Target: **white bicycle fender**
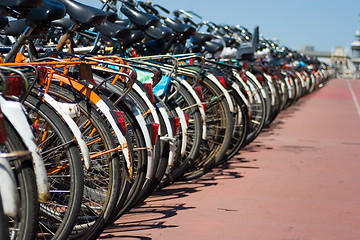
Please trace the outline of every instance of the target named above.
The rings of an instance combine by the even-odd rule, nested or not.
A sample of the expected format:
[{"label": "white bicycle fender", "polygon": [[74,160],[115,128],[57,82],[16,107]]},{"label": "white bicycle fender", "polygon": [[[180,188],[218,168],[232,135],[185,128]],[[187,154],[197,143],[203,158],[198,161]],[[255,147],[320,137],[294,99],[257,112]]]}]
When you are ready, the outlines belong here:
[{"label": "white bicycle fender", "polygon": [[249,97],[249,101],[248,99],[249,105],[254,103],[253,99],[253,95],[247,83],[245,83],[243,79],[241,77],[239,73],[235,70],[233,70],[233,74],[238,80],[242,85],[244,88]]},{"label": "white bicycle fender", "polygon": [[40,154],[39,155],[39,150],[34,140],[34,137],[27,120],[25,113],[25,111],[22,106],[19,102],[10,101],[6,101],[3,97],[0,97],[0,101],[1,107],[3,113],[9,120],[20,136],[30,152],[33,159],[33,165],[36,177],[36,181],[38,192],[38,197],[40,201],[47,201],[50,197],[50,188],[47,174],[45,166],[42,158]]},{"label": "white bicycle fender", "polygon": [[114,118],[111,114],[111,110],[108,106],[103,100],[100,100],[95,104],[104,115],[110,124],[121,147],[125,158],[128,169],[130,169],[132,165],[131,153],[130,153],[128,144],[126,139],[125,136],[124,136],[116,123],[116,121]]},{"label": "white bicycle fender", "polygon": [[205,111],[202,105],[203,104],[199,98],[199,97],[195,91],[189,83],[182,79],[178,77],[176,78],[178,81],[178,82],[184,86],[193,97],[195,100],[201,115],[202,121],[202,139],[205,140],[206,140],[207,136],[206,117]]},{"label": "white bicycle fender", "polygon": [[72,116],[76,116],[77,112],[77,111],[73,105],[73,104],[69,103],[65,103],[56,101],[53,97],[46,93],[43,94],[43,99],[52,107],[56,110],[56,111],[62,118],[68,126],[73,134],[78,144],[84,160],[84,164],[86,169],[89,170],[91,167],[91,162],[90,157],[89,150],[81,132],[79,128],[75,122],[72,118]]},{"label": "white bicycle fender", "polygon": [[[175,147],[173,143],[175,139],[174,138],[173,134],[173,130],[170,122],[168,113],[166,111],[160,104],[161,103],[157,103],[156,106],[158,107],[159,111],[162,116],[167,132],[166,140],[169,140],[169,148],[170,146],[169,153],[168,162],[168,166],[172,166],[173,163],[175,159],[174,153],[175,151]],[[162,139],[166,139],[164,138],[159,138]]]},{"label": "white bicycle fender", "polygon": [[238,84],[234,82],[232,84],[233,89],[237,92],[247,107],[249,108],[250,106],[248,99],[246,97],[242,92]]},{"label": "white bicycle fender", "polygon": [[142,116],[140,112],[137,108],[133,108],[133,113],[138,122],[142,132],[143,132],[145,140],[145,143],[147,147],[147,155],[148,153],[147,162],[147,168],[146,177],[150,179],[152,179],[154,171],[153,156],[153,150],[149,132],[148,131],[144,117]]},{"label": "white bicycle fender", "polygon": [[216,76],[210,73],[211,72],[206,72],[205,76],[211,80],[219,89],[220,87],[220,89],[224,95],[227,102],[229,106],[230,112],[234,113],[235,112],[235,108],[232,101],[231,97],[229,93],[221,83],[216,77]]},{"label": "white bicycle fender", "polygon": [[275,104],[276,99],[275,98],[276,92],[273,85],[272,81],[271,76],[264,73],[263,74],[264,76],[267,81],[269,82],[268,85],[270,89],[271,93],[271,106],[274,106]]},{"label": "white bicycle fender", "polygon": [[182,142],[181,149],[180,153],[183,157],[186,151],[187,135],[187,125],[184,113],[180,108],[181,107],[176,107],[175,110],[180,120],[182,132]]},{"label": "white bicycle fender", "polygon": [[16,219],[19,219],[20,215],[20,197],[18,192],[15,178],[13,172],[9,163],[6,159],[0,156],[0,174],[1,178],[0,185],[0,194],[4,211],[5,214]]},{"label": "white bicycle fender", "polygon": [[254,81],[257,86],[260,90],[261,94],[265,100],[266,97],[266,93],[265,91],[258,80],[257,80],[256,76],[249,71],[245,71],[245,74]]},{"label": "white bicycle fender", "polygon": [[147,96],[140,87],[136,83],[135,85],[134,83],[133,88],[141,97],[145,102],[150,110],[154,118],[155,123],[160,124],[159,116],[158,115],[156,109],[151,102]]}]

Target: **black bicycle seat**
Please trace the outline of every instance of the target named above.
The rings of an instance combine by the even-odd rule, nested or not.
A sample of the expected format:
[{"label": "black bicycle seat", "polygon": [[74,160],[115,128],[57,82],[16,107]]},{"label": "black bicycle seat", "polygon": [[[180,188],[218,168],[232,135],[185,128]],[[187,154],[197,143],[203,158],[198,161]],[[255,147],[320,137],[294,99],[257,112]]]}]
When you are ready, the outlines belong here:
[{"label": "black bicycle seat", "polygon": [[66,11],[71,18],[78,23],[83,25],[92,26],[96,24],[100,24],[104,22],[106,19],[107,13],[99,9],[71,0],[58,0],[60,1],[65,5],[66,9]]},{"label": "black bicycle seat", "polygon": [[107,16],[106,20],[113,23],[117,20],[118,20],[118,15],[116,13],[112,12],[108,12],[107,15]]},{"label": "black bicycle seat", "polygon": [[188,35],[192,35],[196,33],[196,29],[193,27],[187,24],[184,24],[180,22],[173,20],[169,18],[167,18],[164,20],[166,25],[175,31],[175,32]]},{"label": "black bicycle seat", "polygon": [[222,50],[223,49],[223,45],[219,43],[210,41],[208,41],[204,43],[204,46],[207,51],[213,54],[217,52]]},{"label": "black bicycle seat", "polygon": [[27,17],[27,23],[29,24],[34,23],[38,25],[41,24],[45,24],[49,23],[54,20],[60,19],[64,17],[66,13],[65,7],[61,2],[54,0],[45,0],[43,5],[42,6],[31,9]]},{"label": "black bicycle seat", "polygon": [[158,40],[163,39],[169,38],[172,34],[173,30],[169,28],[161,25],[157,26],[152,26],[145,30],[145,33],[149,35],[151,37]]},{"label": "black bicycle seat", "polygon": [[6,27],[7,25],[8,27],[8,22],[9,22],[7,17],[1,15],[2,11],[0,9],[0,29],[2,29]]},{"label": "black bicycle seat", "polygon": [[0,0],[0,5],[13,8],[11,7],[17,7],[32,8],[37,7],[43,5],[44,0]]},{"label": "black bicycle seat", "polygon": [[26,23],[26,19],[21,19],[19,20],[9,21],[8,25],[4,27],[4,28],[0,30],[0,34],[10,36],[18,36],[22,33],[23,33],[27,26]]},{"label": "black bicycle seat", "polygon": [[193,42],[193,44],[197,44],[200,45],[204,44],[204,42],[212,40],[212,38],[213,38],[211,34],[201,33],[197,33],[192,36]]},{"label": "black bicycle seat", "polygon": [[145,37],[145,35],[142,31],[138,30],[133,30],[128,38],[125,38],[123,41],[123,45],[126,49],[134,44],[141,42]]},{"label": "black bicycle seat", "polygon": [[51,22],[51,25],[60,27],[64,29],[68,29],[75,23],[69,18],[63,18],[61,19],[55,20]]},{"label": "black bicycle seat", "polygon": [[120,25],[107,21],[106,20],[103,24],[95,25],[95,29],[105,35],[110,37],[119,38],[123,39],[129,37],[131,32],[130,28],[120,26]]},{"label": "black bicycle seat", "polygon": [[128,4],[123,4],[121,8],[121,12],[127,17],[134,23],[140,27],[143,28],[147,28],[151,26],[155,26],[159,24],[159,18],[153,15],[139,11],[130,6],[126,5]]}]

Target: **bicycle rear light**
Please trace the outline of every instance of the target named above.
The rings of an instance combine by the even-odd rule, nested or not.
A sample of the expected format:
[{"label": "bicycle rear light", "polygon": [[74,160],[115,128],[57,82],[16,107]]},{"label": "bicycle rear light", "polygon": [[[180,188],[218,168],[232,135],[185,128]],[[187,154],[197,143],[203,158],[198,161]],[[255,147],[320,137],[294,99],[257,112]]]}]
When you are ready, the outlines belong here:
[{"label": "bicycle rear light", "polygon": [[206,102],[204,98],[203,92],[201,86],[196,86],[198,87],[194,87],[195,92],[196,92],[200,99],[202,103],[204,110],[205,112],[206,110]]},{"label": "bicycle rear light", "polygon": [[175,116],[176,117],[172,117],[171,116],[170,121],[173,127],[173,135],[176,136],[177,136],[179,128],[180,120],[180,118]]},{"label": "bicycle rear light", "polygon": [[161,69],[158,69],[158,70],[154,72],[153,81],[153,85],[155,86],[161,79],[163,75]]},{"label": "bicycle rear light", "polygon": [[21,95],[24,87],[24,83],[23,79],[19,76],[10,76],[8,77],[7,78],[7,83],[6,94],[4,95],[11,96],[17,96],[17,97]]},{"label": "bicycle rear light", "polygon": [[48,69],[44,66],[39,66],[38,69],[38,78],[37,80],[39,84],[44,86],[47,85],[48,73]]},{"label": "bicycle rear light", "polygon": [[216,76],[217,78],[226,89],[226,84],[225,80],[223,76]]},{"label": "bicycle rear light", "polygon": [[189,120],[190,116],[189,113],[184,113],[185,119],[187,126],[189,125]]},{"label": "bicycle rear light", "polygon": [[6,141],[7,137],[6,133],[5,124],[4,115],[3,115],[0,107],[0,144],[2,144]]},{"label": "bicycle rear light", "polygon": [[264,80],[262,75],[257,75],[257,79],[260,83],[262,87],[263,86]]},{"label": "bicycle rear light", "polygon": [[242,80],[246,83],[247,83],[247,80],[246,75],[244,71],[240,71],[240,76]]},{"label": "bicycle rear light", "polygon": [[121,127],[124,132],[125,134],[126,132],[126,128],[125,113],[121,111],[113,110],[113,112],[119,123]]},{"label": "bicycle rear light", "polygon": [[154,123],[147,124],[147,128],[148,128],[151,140],[153,145],[155,145],[157,141],[158,136],[159,128],[160,125],[158,123],[152,122]]},{"label": "bicycle rear light", "polygon": [[243,65],[243,69],[248,70],[249,69],[249,65],[248,62],[244,62]]},{"label": "bicycle rear light", "polygon": [[146,83],[144,84],[150,99],[153,104],[155,102],[155,98],[154,93],[152,88],[152,84],[150,83]]}]

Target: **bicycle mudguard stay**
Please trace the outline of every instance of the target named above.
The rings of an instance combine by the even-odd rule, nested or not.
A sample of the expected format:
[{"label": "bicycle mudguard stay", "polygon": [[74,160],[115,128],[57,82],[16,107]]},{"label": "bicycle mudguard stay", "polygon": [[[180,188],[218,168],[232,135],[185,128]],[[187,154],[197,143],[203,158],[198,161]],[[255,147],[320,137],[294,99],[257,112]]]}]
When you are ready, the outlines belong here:
[{"label": "bicycle mudguard stay", "polygon": [[[78,116],[80,113],[75,103],[69,103],[59,102],[57,101],[48,94],[46,93],[42,93],[43,100],[56,110],[55,111],[62,117],[62,118],[68,126],[74,135],[75,138],[78,144],[83,157],[85,167],[88,171],[91,167],[91,162],[90,157],[89,150],[81,132],[79,128],[71,116],[74,115]],[[68,110],[72,108],[72,111]]]}]

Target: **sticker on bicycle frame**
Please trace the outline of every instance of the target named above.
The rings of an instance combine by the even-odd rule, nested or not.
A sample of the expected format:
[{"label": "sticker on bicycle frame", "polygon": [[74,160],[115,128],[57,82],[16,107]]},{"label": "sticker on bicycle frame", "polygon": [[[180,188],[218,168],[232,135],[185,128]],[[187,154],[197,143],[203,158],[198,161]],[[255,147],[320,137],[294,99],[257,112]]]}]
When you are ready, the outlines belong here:
[{"label": "sticker on bicycle frame", "polygon": [[159,97],[162,97],[167,90],[169,85],[171,81],[171,78],[167,76],[162,76],[161,80],[158,83],[153,89],[154,94]]}]

